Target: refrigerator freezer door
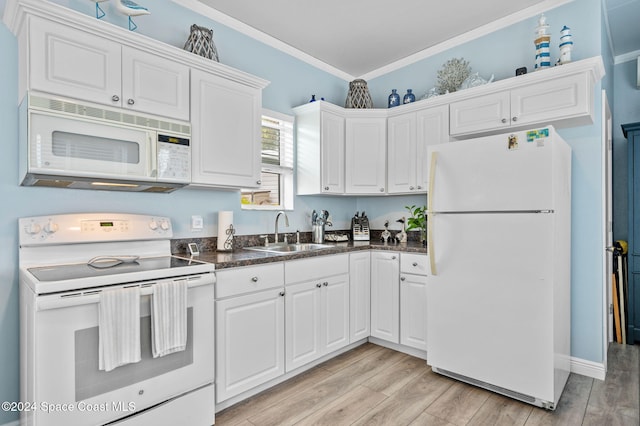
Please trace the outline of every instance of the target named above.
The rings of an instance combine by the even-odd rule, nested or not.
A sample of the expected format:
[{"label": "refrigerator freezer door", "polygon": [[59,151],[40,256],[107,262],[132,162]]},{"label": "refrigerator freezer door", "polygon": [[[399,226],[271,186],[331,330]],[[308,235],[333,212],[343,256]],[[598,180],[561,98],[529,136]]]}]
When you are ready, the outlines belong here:
[{"label": "refrigerator freezer door", "polygon": [[438,275],[428,277],[428,360],[429,365],[547,401],[554,401],[553,264],[554,260],[553,245],[554,214],[437,214],[433,217],[434,249]]},{"label": "refrigerator freezer door", "polygon": [[553,143],[556,138],[553,128],[548,128],[548,137],[527,137],[527,132],[519,132],[465,141],[434,145],[428,148],[430,157],[432,153],[437,152],[434,180],[429,195],[432,201],[431,211],[472,211],[537,210],[554,208],[552,184],[553,178]]}]

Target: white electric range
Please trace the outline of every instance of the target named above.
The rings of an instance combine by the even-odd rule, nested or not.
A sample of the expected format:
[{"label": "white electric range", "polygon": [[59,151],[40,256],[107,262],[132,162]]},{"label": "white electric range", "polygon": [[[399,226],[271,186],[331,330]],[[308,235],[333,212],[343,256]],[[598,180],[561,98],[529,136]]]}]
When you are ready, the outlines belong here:
[{"label": "white electric range", "polygon": [[[19,219],[20,308],[21,328],[21,403],[26,404],[21,411],[21,425],[168,425],[183,424],[207,426],[214,423],[214,301],[215,265],[171,255],[170,240],[173,235],[171,221],[165,217],[116,213],[91,213],[56,215]],[[107,372],[98,369],[98,308],[101,290],[140,286],[141,361],[119,367]],[[187,281],[187,349],[157,359],[151,356],[150,315],[149,304],[153,286],[161,282]]]}]

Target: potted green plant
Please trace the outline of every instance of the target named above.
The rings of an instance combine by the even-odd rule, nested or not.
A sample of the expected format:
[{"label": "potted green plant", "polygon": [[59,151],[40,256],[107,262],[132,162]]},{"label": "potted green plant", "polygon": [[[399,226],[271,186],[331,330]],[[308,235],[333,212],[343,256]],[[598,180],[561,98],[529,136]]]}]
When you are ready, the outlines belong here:
[{"label": "potted green plant", "polygon": [[418,229],[420,231],[420,235],[423,245],[426,244],[426,206],[421,206],[417,207],[414,205],[410,206],[405,206],[409,213],[410,213],[410,217],[407,218],[407,225],[406,230]]}]

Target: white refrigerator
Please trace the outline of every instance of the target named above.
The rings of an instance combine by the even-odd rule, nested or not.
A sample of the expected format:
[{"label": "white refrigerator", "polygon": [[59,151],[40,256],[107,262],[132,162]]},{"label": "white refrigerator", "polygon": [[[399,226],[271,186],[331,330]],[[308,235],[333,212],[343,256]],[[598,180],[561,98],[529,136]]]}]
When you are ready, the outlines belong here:
[{"label": "white refrigerator", "polygon": [[428,332],[427,361],[434,371],[547,409],[555,409],[570,372],[570,271],[571,149],[552,126],[530,130],[436,145],[429,148],[430,178],[428,196],[428,251],[432,274],[428,277],[427,328]]}]

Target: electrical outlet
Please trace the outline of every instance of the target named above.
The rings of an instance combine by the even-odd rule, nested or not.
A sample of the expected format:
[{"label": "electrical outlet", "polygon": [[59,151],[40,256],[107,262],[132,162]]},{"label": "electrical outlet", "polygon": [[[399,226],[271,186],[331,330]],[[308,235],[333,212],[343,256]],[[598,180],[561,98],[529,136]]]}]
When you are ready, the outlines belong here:
[{"label": "electrical outlet", "polygon": [[194,231],[200,231],[202,230],[204,226],[203,217],[199,215],[193,215],[191,218],[191,230]]}]

